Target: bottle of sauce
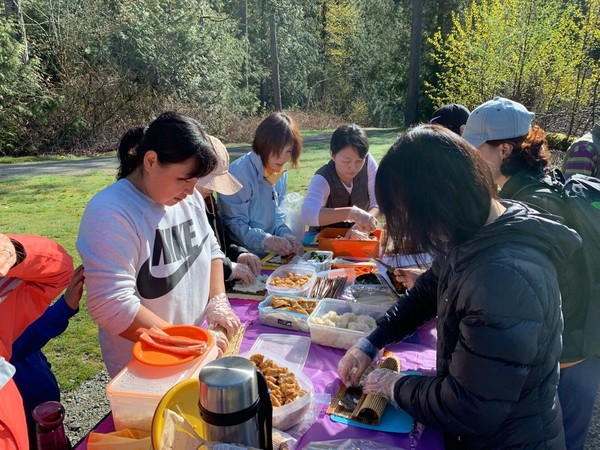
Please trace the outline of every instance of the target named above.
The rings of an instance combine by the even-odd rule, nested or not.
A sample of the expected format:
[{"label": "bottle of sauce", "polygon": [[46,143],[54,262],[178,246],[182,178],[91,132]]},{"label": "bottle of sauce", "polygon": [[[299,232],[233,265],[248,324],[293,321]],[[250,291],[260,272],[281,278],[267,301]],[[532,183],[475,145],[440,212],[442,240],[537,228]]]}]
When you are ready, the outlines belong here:
[{"label": "bottle of sauce", "polygon": [[64,427],[65,409],[61,403],[54,401],[48,401],[39,405],[33,410],[32,415],[36,423],[36,441],[38,450],[70,450],[71,447],[66,435]]}]

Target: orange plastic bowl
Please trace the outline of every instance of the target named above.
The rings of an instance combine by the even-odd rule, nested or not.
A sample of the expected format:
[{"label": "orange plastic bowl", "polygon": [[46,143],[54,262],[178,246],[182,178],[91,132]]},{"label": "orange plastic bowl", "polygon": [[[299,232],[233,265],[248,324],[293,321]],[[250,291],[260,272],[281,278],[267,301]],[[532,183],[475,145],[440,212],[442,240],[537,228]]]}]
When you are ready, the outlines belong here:
[{"label": "orange plastic bowl", "polygon": [[154,366],[171,366],[185,363],[197,358],[203,357],[209,353],[211,349],[215,344],[211,334],[203,328],[191,325],[176,325],[163,328],[163,331],[172,336],[181,336],[200,340],[207,343],[207,348],[205,352],[200,355],[194,356],[182,356],[162,351],[143,342],[139,341],[134,344],[133,351],[133,355],[135,359],[142,363]]}]

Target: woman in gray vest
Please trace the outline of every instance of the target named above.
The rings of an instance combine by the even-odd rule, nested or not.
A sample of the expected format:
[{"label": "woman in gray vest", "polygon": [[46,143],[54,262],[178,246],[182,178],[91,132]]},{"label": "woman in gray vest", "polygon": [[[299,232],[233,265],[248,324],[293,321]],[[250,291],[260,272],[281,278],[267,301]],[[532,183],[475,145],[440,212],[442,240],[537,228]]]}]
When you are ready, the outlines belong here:
[{"label": "woman in gray vest", "polygon": [[366,232],[373,231],[377,226],[377,217],[379,210],[375,196],[374,186],[377,167],[376,161],[368,151],[369,147],[367,136],[364,130],[356,124],[342,125],[334,131],[330,143],[330,150],[331,160],[317,171],[309,184],[302,210],[302,216],[307,225],[318,228],[329,227],[356,228]]}]

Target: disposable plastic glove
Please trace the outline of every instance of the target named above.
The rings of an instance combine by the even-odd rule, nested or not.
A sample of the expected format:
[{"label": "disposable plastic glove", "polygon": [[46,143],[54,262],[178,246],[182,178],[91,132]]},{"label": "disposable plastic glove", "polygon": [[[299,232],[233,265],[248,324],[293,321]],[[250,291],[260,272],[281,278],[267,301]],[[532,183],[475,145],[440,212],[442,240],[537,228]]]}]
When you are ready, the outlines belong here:
[{"label": "disposable plastic glove", "polygon": [[292,246],[292,253],[301,256],[304,254],[304,247],[300,240],[294,236],[290,235],[285,237],[290,243]]},{"label": "disposable plastic glove", "polygon": [[225,332],[220,330],[209,329],[209,330],[217,347],[218,351],[217,358],[221,358],[229,345],[229,341]]},{"label": "disposable plastic glove", "polygon": [[292,253],[292,246],[291,242],[284,238],[272,235],[267,235],[264,241],[263,245],[266,251],[276,254],[285,256]]},{"label": "disposable plastic glove", "polygon": [[361,376],[365,370],[370,364],[372,360],[366,353],[355,346],[353,346],[347,351],[338,364],[338,373],[343,383],[347,386],[358,386],[360,381]]},{"label": "disposable plastic glove", "polygon": [[348,214],[346,221],[350,221],[355,222],[356,226],[363,231],[371,232],[377,228],[378,222],[376,218],[369,213],[356,206],[352,206]]},{"label": "disposable plastic glove", "polygon": [[256,280],[256,276],[249,267],[244,264],[240,263],[235,263],[231,263],[232,270],[231,279],[236,279],[241,280],[244,284],[249,285],[253,284]]},{"label": "disposable plastic glove", "polygon": [[394,276],[397,282],[403,284],[406,288],[410,289],[414,286],[416,279],[426,270],[423,268],[396,268],[394,271]]},{"label": "disposable plastic glove", "polygon": [[241,253],[237,259],[237,263],[245,264],[247,266],[251,269],[254,275],[259,275],[261,270],[261,262],[260,258],[256,255],[252,253]]},{"label": "disposable plastic glove", "polygon": [[401,373],[393,371],[389,369],[375,369],[365,378],[363,388],[363,393],[376,394],[386,398],[396,405],[394,397],[394,387],[397,381],[403,376]]},{"label": "disposable plastic glove", "polygon": [[210,329],[213,329],[220,325],[226,330],[228,336],[232,336],[237,332],[241,325],[240,320],[232,309],[225,293],[220,293],[210,299],[206,308],[205,315],[206,320]]}]

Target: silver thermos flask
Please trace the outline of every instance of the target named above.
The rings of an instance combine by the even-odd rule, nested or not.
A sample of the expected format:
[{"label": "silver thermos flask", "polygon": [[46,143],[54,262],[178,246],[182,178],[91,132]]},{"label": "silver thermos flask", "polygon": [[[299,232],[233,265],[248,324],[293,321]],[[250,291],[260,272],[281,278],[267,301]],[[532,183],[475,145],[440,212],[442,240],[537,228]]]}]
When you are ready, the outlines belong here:
[{"label": "silver thermos flask", "polygon": [[199,405],[200,415],[205,424],[206,440],[243,445],[263,449],[272,450],[272,407],[266,382],[261,372],[257,370],[252,362],[245,358],[236,356],[231,356],[218,359],[209,363],[202,368],[199,374]]}]

